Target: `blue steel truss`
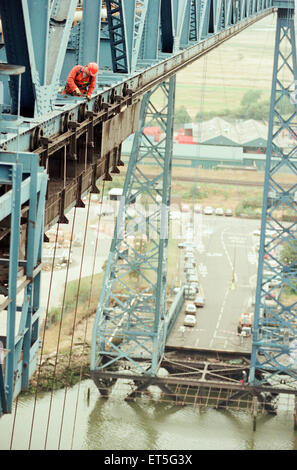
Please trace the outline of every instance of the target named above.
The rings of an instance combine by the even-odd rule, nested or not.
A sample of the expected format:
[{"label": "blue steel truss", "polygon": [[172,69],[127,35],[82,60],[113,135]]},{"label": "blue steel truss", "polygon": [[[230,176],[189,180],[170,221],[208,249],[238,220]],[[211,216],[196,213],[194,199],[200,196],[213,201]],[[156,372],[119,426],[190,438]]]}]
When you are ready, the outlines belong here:
[{"label": "blue steel truss", "polygon": [[[20,137],[20,150],[31,151],[31,135],[41,132],[48,139],[61,133],[65,113],[72,113],[72,120],[77,121],[83,104],[92,112],[98,113],[98,102],[110,103],[114,95],[122,97],[129,91],[142,95],[156,84],[184,67],[251,24],[274,11],[275,1],[235,0],[144,0],[140,1],[132,0],[103,1],[84,0],[82,18],[76,20],[77,0],[3,0],[0,4],[0,11],[5,47],[0,44],[0,61],[13,65],[25,65],[26,71],[22,79],[21,109],[22,125],[18,126]],[[90,103],[86,104],[82,98],[67,98],[60,94],[70,69],[77,64],[84,64],[90,61],[99,62],[100,69],[97,79],[97,88]],[[13,77],[9,82],[4,80],[4,99],[5,119],[17,112],[18,84]],[[6,134],[2,135],[0,144],[10,150],[15,150],[16,126],[3,122],[2,127]],[[103,7],[107,9],[106,19],[101,13]]]},{"label": "blue steel truss", "polygon": [[[140,112],[139,128],[135,135],[122,196],[119,207],[118,216],[99,301],[93,332],[91,368],[91,372],[120,369],[125,361],[140,374],[155,375],[166,342],[168,321],[166,301],[166,290],[168,251],[168,222],[170,201],[175,83],[175,76],[144,95]],[[162,137],[159,142],[154,142],[142,132],[145,127],[150,126],[152,121],[161,127]],[[142,166],[150,158],[154,159],[157,171],[153,179],[149,179],[143,172]],[[138,202],[140,198],[145,207]]]},{"label": "blue steel truss", "polygon": [[[0,261],[2,269],[6,273],[7,281],[1,283],[1,290],[2,298],[0,307],[1,325],[5,322],[6,334],[1,335],[0,356],[1,360],[0,377],[0,415],[4,412],[10,412],[13,398],[17,396],[20,391],[27,388],[30,377],[36,368],[39,346],[39,332],[40,312],[39,308],[41,271],[41,251],[44,231],[43,226],[45,199],[47,184],[47,173],[39,166],[38,155],[27,153],[0,153],[0,185],[7,185],[11,189],[1,197],[0,212],[0,221],[11,220],[7,228],[9,236],[9,248],[6,255],[2,248]],[[25,247],[21,244],[20,233],[21,217],[23,212],[26,207],[28,221]]]},{"label": "blue steel truss", "polygon": [[[264,384],[277,385],[281,383],[284,388],[297,388],[297,223],[297,102],[296,97],[297,79],[296,47],[293,11],[279,9],[278,14],[270,114],[266,169],[263,202],[263,209],[258,272],[250,379],[251,384]],[[277,177],[284,170],[293,177],[290,187],[284,186]],[[293,145],[284,147],[279,140],[284,133],[292,137]],[[286,221],[285,214],[289,216]]]}]

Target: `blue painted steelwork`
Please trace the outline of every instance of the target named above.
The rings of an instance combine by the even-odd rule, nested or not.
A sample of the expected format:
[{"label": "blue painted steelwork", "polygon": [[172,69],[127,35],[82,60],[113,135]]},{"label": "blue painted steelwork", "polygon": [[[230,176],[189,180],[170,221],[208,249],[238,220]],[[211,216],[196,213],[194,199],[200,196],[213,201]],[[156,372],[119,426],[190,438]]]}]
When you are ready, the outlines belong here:
[{"label": "blue painted steelwork", "polygon": [[[180,6],[172,0],[151,0],[142,3],[140,11],[135,10],[133,1],[124,3],[120,0],[110,3],[115,12],[107,15],[110,25],[96,17],[100,9],[100,1],[85,0],[83,4],[83,18],[76,25],[71,27],[74,17],[76,1],[64,0],[55,0],[50,8],[47,0],[25,0],[20,6],[20,0],[2,0],[0,7],[0,12],[5,38],[6,59],[8,63],[26,65],[26,73],[22,80],[21,115],[25,117],[20,128],[20,151],[30,151],[31,136],[41,128],[44,136],[50,138],[61,133],[65,113],[71,113],[75,122],[84,102],[83,98],[61,96],[57,89],[64,86],[68,74],[73,65],[99,57],[100,69],[98,76],[98,88],[87,108],[98,113],[98,99],[102,97],[105,103],[110,102],[113,94],[123,96],[126,89],[141,95],[163,80],[165,71],[167,76],[172,75],[213,48],[273,11],[273,1],[268,0],[259,5],[259,9],[249,7],[249,12],[237,23],[231,20],[231,0],[227,0],[222,14],[224,18],[220,24],[225,24],[224,28],[217,28],[218,32],[214,35],[207,12],[211,9],[210,0],[202,2],[191,0]],[[7,114],[2,118],[9,122],[0,125],[7,134],[2,134],[0,144],[10,150],[16,150],[15,145],[16,130]],[[12,81],[11,96],[7,96],[7,87],[5,87],[5,104],[8,109],[12,104],[12,114],[16,114],[17,84]],[[115,52],[115,47],[123,48],[122,60]],[[113,38],[113,34],[120,34],[121,40],[119,44]],[[35,28],[37,15],[42,28]],[[117,33],[113,32],[112,20],[117,23],[116,29]],[[189,7],[193,20],[189,21]],[[131,54],[133,43],[136,54]]]},{"label": "blue painted steelwork", "polygon": [[[167,318],[166,291],[168,248],[168,222],[171,186],[173,123],[175,88],[175,76],[159,85],[144,96],[140,112],[139,127],[135,137],[127,171],[127,175],[120,204],[116,226],[106,269],[93,331],[91,366],[91,372],[120,368],[124,360],[139,373],[155,375],[167,338]],[[153,122],[160,126],[165,137],[158,142],[154,142],[147,138],[142,130]],[[150,180],[142,173],[141,166],[147,158],[154,158],[157,170],[155,177]],[[161,92],[162,98],[157,105],[156,100]],[[140,202],[145,202],[146,210]]]},{"label": "blue painted steelwork", "polygon": [[[116,73],[129,73],[130,69],[129,64],[128,53],[128,49],[126,27],[126,18],[124,13],[123,4],[121,0],[114,1],[106,0],[107,18],[109,29],[110,45],[111,49],[113,72]],[[134,2],[130,2],[134,6]]]},{"label": "blue painted steelwork", "polygon": [[[13,398],[22,390],[28,386],[29,377],[36,368],[39,345],[39,327],[40,315],[39,306],[41,271],[41,248],[43,240],[43,222],[47,181],[47,176],[45,172],[39,165],[38,154],[24,154],[0,152],[0,184],[8,184],[12,189],[0,197],[0,221],[8,217],[11,219],[9,236],[10,240],[9,257],[0,258],[1,265],[8,268],[8,276],[7,283],[2,284],[2,293],[5,297],[0,306],[2,318],[6,316],[6,335],[1,336],[1,341],[7,351],[5,360],[4,389],[2,384],[1,396],[5,398],[6,405],[4,411],[10,412]],[[25,253],[25,259],[21,259],[20,248],[20,225],[21,211],[24,205],[28,205],[28,232]],[[17,301],[17,295],[23,293],[23,301]]]},{"label": "blue painted steelwork", "polygon": [[[51,3],[46,0],[3,0],[0,4],[0,12],[4,36],[7,62],[11,64],[25,65],[26,69],[23,79],[24,84],[22,88],[21,105],[21,115],[28,117],[41,117],[53,109],[60,83],[59,81],[77,3],[77,0],[55,0]],[[16,105],[17,87],[13,79],[11,86],[12,98],[12,113],[16,113]]]},{"label": "blue painted steelwork", "polygon": [[[279,9],[278,13],[270,114],[266,168],[263,201],[263,209],[258,272],[250,379],[252,385],[281,385],[285,389],[297,389],[297,268],[296,264],[297,254],[297,161],[296,157],[297,117],[297,102],[296,98],[297,72],[295,35],[293,10]],[[293,177],[291,187],[283,187],[278,178],[279,171],[286,169]],[[284,146],[279,140],[283,132],[294,138],[292,146]],[[285,212],[292,216],[287,220],[284,216]],[[286,251],[291,252],[287,256]]]},{"label": "blue painted steelwork", "polygon": [[[27,383],[28,375],[23,366],[35,356],[32,351],[32,336],[37,349],[38,320],[39,276],[36,261],[40,255],[38,245],[43,194],[46,183],[42,170],[37,172],[37,189],[31,192],[36,171],[33,151],[45,162],[50,181],[57,168],[51,161],[59,161],[60,151],[67,148],[66,156],[74,162],[77,156],[77,140],[84,138],[88,149],[87,169],[77,176],[77,165],[70,168],[75,178],[86,175],[85,191],[90,187],[94,188],[97,175],[96,166],[106,157],[106,177],[108,173],[109,155],[134,129],[133,113],[137,116],[137,100],[159,86],[186,66],[278,8],[288,8],[293,6],[292,2],[268,0],[259,1],[251,0],[150,0],[141,2],[130,0],[105,1],[83,0],[83,19],[77,25],[73,24],[77,0],[0,0],[0,11],[5,43],[5,53],[0,49],[1,58],[9,64],[19,64],[26,67],[20,95],[18,78],[12,77],[10,81],[11,94],[7,96],[7,87],[5,82],[5,111],[0,120],[0,162],[11,164],[17,178],[22,178],[20,195],[13,183],[18,208],[13,211],[11,240],[17,241],[16,227],[20,219],[20,205],[29,200],[30,214],[36,214],[35,237],[29,225],[27,248],[30,258],[25,264],[26,269],[37,281],[26,285],[26,300],[21,307],[17,307],[15,298],[6,306],[12,310],[7,341],[11,347],[5,375],[7,406],[10,410],[12,397]],[[97,88],[89,104],[82,98],[61,96],[58,87],[63,87],[69,71],[75,64],[90,60],[100,62],[100,71],[97,78]],[[155,372],[165,339],[164,305],[162,304],[148,336],[154,348],[145,350],[151,360],[150,373]],[[16,243],[12,243],[10,256],[11,294],[15,295],[16,268],[19,264]],[[0,221],[11,214],[12,193],[8,192],[1,196]],[[48,216],[52,224],[77,202],[75,193],[68,202],[63,201],[63,211]],[[164,303],[164,273],[158,265],[157,295]],[[20,336],[15,336],[14,323],[15,308],[20,309],[22,318]],[[120,135],[110,132],[114,121],[118,124],[122,121],[130,125],[122,126]],[[107,6],[107,21],[101,21],[100,7]],[[15,361],[22,350],[22,357],[17,370]],[[89,176],[89,165],[95,165],[93,176]],[[64,180],[60,198],[65,197]],[[12,386],[15,373],[17,377],[16,387]],[[19,103],[21,118],[16,118]],[[166,242],[162,243],[162,249],[166,253]]]}]

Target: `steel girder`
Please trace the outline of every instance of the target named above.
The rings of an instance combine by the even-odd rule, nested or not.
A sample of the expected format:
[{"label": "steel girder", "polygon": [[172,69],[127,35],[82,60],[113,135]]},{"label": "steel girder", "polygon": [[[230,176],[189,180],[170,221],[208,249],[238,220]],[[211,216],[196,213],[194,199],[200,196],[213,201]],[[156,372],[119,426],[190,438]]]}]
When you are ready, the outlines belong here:
[{"label": "steel girder", "polygon": [[[22,78],[21,113],[23,117],[22,126],[18,126],[20,135],[20,150],[30,152],[28,134],[38,132],[41,126],[45,137],[49,139],[61,131],[61,121],[65,113],[73,112],[74,119],[81,106],[86,104],[82,98],[66,98],[58,92],[59,86],[63,87],[70,69],[77,63],[91,61],[100,61],[100,71],[97,78],[98,87],[104,87],[105,91],[96,91],[87,109],[98,109],[97,100],[109,101],[115,90],[106,90],[105,86],[117,88],[116,93],[123,96],[126,87],[134,91],[147,83],[153,83],[160,71],[170,71],[173,64],[181,68],[184,61],[186,66],[189,56],[198,57],[209,49],[208,42],[214,47],[272,11],[272,0],[267,0],[258,3],[247,0],[241,0],[243,14],[232,18],[232,0],[218,0],[216,4],[212,1],[185,0],[178,2],[171,0],[149,0],[141,2],[119,0],[115,2],[108,2],[114,7],[119,6],[114,15],[118,22],[114,27],[122,31],[120,35],[123,46],[124,61],[122,66],[115,51],[117,41],[112,39],[112,27],[99,18],[100,6],[109,5],[100,1],[84,0],[82,20],[71,28],[74,16],[76,0],[56,0],[50,5],[49,0],[3,0],[0,5],[0,12],[4,33],[6,56],[1,51],[1,60],[10,64],[26,65],[26,72]],[[7,92],[8,88],[5,83],[4,108],[15,115],[17,104],[17,82],[13,76],[10,81],[11,97]],[[1,145],[13,150],[17,129],[10,120],[8,127],[7,122],[0,123],[5,132],[1,137]],[[8,113],[2,116],[7,121]],[[213,24],[218,24],[214,31]]]},{"label": "steel girder", "polygon": [[[1,295],[0,312],[2,329],[5,323],[6,334],[1,334],[0,355],[0,415],[11,411],[13,398],[17,396],[20,391],[27,388],[30,377],[36,368],[39,346],[39,332],[40,312],[39,308],[41,271],[41,251],[44,231],[43,224],[47,178],[45,171],[39,165],[39,154],[21,153],[10,153],[0,152],[0,186],[8,185],[11,189],[0,197],[0,221],[6,221],[7,233],[6,237],[7,249],[2,242],[0,264],[1,270],[7,272],[7,282],[1,284]],[[28,221],[25,233],[25,250],[23,246],[21,236],[21,218],[26,216]]]},{"label": "steel girder", "polygon": [[[25,65],[26,71],[23,80],[21,103],[21,113],[23,117],[39,118],[54,110],[59,89],[64,83],[71,67],[77,63],[93,61],[99,62],[102,75],[98,74],[98,84],[122,80],[124,75],[130,75],[144,68],[149,68],[156,61],[164,58],[163,54],[174,54],[196,42],[204,39],[273,7],[273,0],[206,0],[201,1],[195,0],[125,0],[105,1],[83,0],[83,15],[81,21],[73,27],[77,0],[1,0],[0,12],[5,42],[6,59],[9,64]],[[16,111],[17,83],[12,78],[11,86],[12,114]],[[107,9],[107,24],[101,22],[101,8],[104,4]]]},{"label": "steel girder", "polygon": [[[23,79],[21,102],[21,115],[28,117],[40,117],[52,110],[56,99],[60,82],[60,77],[77,3],[77,0],[55,0],[51,3],[47,0],[2,0],[0,4],[0,12],[4,36],[7,62],[13,65],[24,65],[26,69]],[[12,106],[12,113],[16,113],[17,87],[16,82],[12,79],[11,84]]]},{"label": "steel girder", "polygon": [[[273,75],[265,178],[258,272],[250,377],[250,384],[265,384],[276,385],[283,384],[284,389],[297,388],[297,230],[297,102],[296,98],[297,78],[296,50],[293,11],[279,9],[278,14]],[[278,177],[283,170],[291,174],[292,182],[290,187],[284,187]],[[281,138],[285,134],[292,137],[292,146],[281,144]]]},{"label": "steel girder", "polygon": [[[167,335],[167,320],[166,291],[168,248],[168,223],[171,187],[171,177],[174,103],[175,93],[175,76],[155,88],[144,96],[140,111],[139,128],[135,135],[133,146],[119,208],[117,221],[107,264],[93,331],[91,366],[91,372],[120,369],[125,361],[140,374],[155,375],[164,349]],[[154,142],[144,134],[143,129],[153,122],[161,127],[162,136],[159,142]],[[151,158],[155,160],[157,172],[153,179],[146,178],[141,165]]]}]

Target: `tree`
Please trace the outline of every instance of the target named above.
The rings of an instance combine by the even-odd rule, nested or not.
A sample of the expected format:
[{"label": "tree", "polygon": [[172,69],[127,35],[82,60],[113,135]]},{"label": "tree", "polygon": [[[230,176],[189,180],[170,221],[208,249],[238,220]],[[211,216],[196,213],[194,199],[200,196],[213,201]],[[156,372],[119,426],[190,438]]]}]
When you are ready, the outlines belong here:
[{"label": "tree", "polygon": [[[297,263],[297,240],[293,240],[295,241],[285,243],[282,249],[280,257],[281,262],[285,265],[289,266],[293,264],[293,263]],[[297,266],[292,266],[295,267]]]},{"label": "tree", "polygon": [[174,118],[175,124],[183,124],[187,123],[192,122],[192,119],[187,110],[185,107],[186,106],[182,106],[176,110]]},{"label": "tree", "polygon": [[254,90],[248,90],[243,96],[241,100],[240,106],[244,108],[247,107],[248,107],[258,101],[259,101],[260,98],[262,94],[262,91],[252,89]]}]

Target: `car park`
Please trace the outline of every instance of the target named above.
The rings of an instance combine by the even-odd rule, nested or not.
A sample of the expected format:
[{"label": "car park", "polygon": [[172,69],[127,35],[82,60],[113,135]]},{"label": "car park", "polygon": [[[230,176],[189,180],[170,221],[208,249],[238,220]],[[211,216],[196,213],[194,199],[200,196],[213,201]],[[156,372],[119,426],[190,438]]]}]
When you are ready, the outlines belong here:
[{"label": "car park", "polygon": [[204,298],[201,296],[196,296],[194,300],[194,303],[196,307],[204,307],[205,303]]},{"label": "car park", "polygon": [[208,207],[205,207],[203,212],[204,212],[205,215],[212,215],[213,213],[213,208],[210,206],[206,206]]},{"label": "car park", "polygon": [[224,212],[222,208],[216,208],[215,213],[217,216],[223,216],[224,214]]},{"label": "car park", "polygon": [[191,315],[186,315],[184,319],[184,326],[194,327],[196,324],[196,320],[195,316]]}]

